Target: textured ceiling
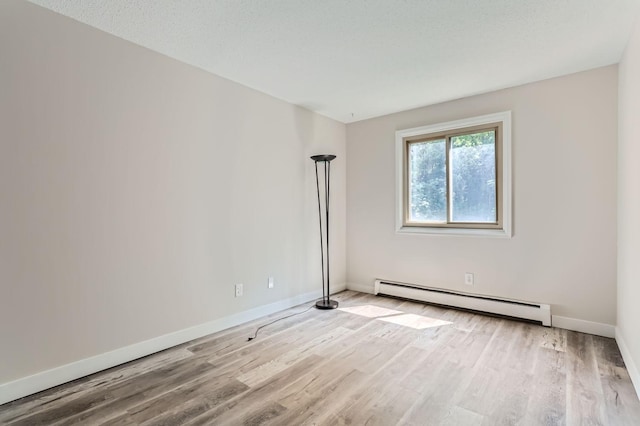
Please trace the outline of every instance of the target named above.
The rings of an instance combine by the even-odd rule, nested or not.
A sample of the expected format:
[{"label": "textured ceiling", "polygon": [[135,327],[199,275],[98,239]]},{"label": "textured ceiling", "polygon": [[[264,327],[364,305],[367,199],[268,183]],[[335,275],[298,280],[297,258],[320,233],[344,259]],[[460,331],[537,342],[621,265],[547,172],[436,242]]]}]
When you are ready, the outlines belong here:
[{"label": "textured ceiling", "polygon": [[354,121],[616,63],[620,60],[640,7],[639,0],[154,0],[30,0],[38,4],[125,39],[292,103],[344,122]]}]

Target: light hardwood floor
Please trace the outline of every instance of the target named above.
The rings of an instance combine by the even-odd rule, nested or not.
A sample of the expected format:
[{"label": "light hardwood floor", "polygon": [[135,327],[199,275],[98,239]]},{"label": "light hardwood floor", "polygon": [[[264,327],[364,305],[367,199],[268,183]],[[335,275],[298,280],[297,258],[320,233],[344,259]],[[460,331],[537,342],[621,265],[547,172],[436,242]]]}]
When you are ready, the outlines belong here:
[{"label": "light hardwood floor", "polygon": [[306,309],[306,305],[236,327],[5,405],[0,406],[0,424],[19,425],[55,424],[112,425],[211,425],[269,424],[276,425],[580,425],[640,425],[640,406],[615,341],[611,339],[409,302],[347,291],[334,296],[340,303],[340,311],[321,311],[313,309],[264,328],[255,340],[246,342],[258,326],[284,315]]}]

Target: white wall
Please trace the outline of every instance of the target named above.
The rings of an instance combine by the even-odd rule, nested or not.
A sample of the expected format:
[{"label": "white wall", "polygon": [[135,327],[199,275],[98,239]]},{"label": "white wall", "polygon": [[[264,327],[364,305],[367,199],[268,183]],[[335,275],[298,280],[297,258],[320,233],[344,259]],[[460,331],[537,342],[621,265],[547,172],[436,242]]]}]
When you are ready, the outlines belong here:
[{"label": "white wall", "polygon": [[638,370],[640,364],[640,280],[635,269],[640,263],[640,79],[640,22],[638,22],[620,64],[619,87],[619,136],[618,159],[618,309],[617,322],[618,328],[616,337],[625,357],[625,361],[637,391],[640,395],[640,374]]},{"label": "white wall", "polygon": [[[617,129],[617,65],[355,123],[347,126],[348,185],[347,240],[347,280],[351,288],[372,288],[374,278],[379,278],[551,304],[554,315],[606,324],[613,330],[616,318],[616,151]],[[513,239],[396,234],[394,227],[395,181],[394,132],[398,130],[497,112],[512,110],[513,144],[513,209],[514,235]],[[464,272],[475,272],[475,286],[471,289],[463,284]]]},{"label": "white wall", "polygon": [[[257,307],[320,290],[319,240],[312,154],[335,153],[339,158],[332,163],[332,281],[337,286],[345,283],[346,166],[344,125],[171,59],[26,2],[2,0],[0,8],[0,385],[35,373]],[[244,283],[244,298],[234,298],[233,283]],[[275,289],[267,290],[267,276],[275,276]]]}]

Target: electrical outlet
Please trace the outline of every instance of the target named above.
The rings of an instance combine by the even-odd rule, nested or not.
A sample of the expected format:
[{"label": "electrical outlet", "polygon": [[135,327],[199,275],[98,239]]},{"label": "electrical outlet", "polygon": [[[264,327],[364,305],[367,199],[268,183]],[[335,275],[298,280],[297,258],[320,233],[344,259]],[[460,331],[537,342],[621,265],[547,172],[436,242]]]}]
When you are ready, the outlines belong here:
[{"label": "electrical outlet", "polygon": [[235,285],[235,297],[239,297],[243,296],[243,284],[240,283]]},{"label": "electrical outlet", "polygon": [[269,277],[268,280],[268,287],[269,289],[274,288],[274,279],[273,277]]},{"label": "electrical outlet", "polygon": [[466,285],[473,286],[474,284],[474,274],[472,273],[465,273],[464,282]]}]

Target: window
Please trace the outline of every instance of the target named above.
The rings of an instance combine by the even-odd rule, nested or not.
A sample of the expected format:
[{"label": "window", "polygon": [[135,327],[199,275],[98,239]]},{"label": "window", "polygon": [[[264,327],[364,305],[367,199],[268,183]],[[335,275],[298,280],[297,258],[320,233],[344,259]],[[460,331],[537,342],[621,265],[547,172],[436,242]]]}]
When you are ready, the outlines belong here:
[{"label": "window", "polygon": [[396,150],[398,173],[397,192],[398,190],[397,227],[398,232],[499,236],[511,237],[511,217],[510,112],[489,115],[400,131],[396,132]]}]

